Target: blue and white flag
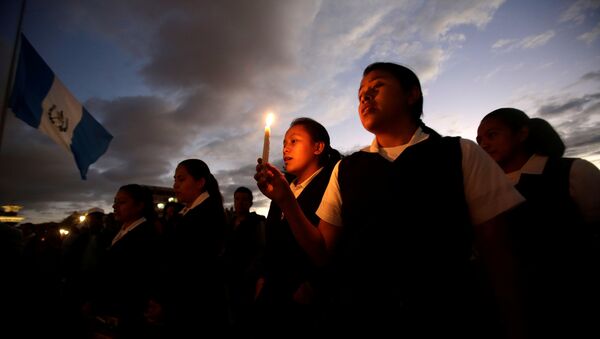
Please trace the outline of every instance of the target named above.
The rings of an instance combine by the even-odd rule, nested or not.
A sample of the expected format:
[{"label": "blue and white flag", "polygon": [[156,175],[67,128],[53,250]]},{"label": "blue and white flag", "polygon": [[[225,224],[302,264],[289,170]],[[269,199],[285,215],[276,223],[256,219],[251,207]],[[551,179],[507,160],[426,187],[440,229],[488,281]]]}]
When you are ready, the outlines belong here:
[{"label": "blue and white flag", "polygon": [[88,112],[69,91],[57,77],[25,37],[21,34],[21,45],[19,59],[9,106],[17,117],[31,126],[40,130],[57,143],[73,154],[81,175],[81,178],[85,180],[88,169],[101,155],[105,153],[113,136],[97,121]]}]

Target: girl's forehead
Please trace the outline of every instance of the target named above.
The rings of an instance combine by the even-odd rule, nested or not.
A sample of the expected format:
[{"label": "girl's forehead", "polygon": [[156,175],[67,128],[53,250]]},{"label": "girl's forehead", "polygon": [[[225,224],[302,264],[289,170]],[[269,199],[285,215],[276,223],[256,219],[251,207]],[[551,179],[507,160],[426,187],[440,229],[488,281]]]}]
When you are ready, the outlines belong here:
[{"label": "girl's forehead", "polygon": [[376,80],[382,78],[391,78],[392,76],[389,72],[381,70],[374,70],[364,75],[361,81],[361,84],[365,82]]},{"label": "girl's forehead", "polygon": [[306,129],[303,125],[299,124],[291,127],[286,131],[286,136],[290,136],[296,134],[308,134],[307,130]]}]

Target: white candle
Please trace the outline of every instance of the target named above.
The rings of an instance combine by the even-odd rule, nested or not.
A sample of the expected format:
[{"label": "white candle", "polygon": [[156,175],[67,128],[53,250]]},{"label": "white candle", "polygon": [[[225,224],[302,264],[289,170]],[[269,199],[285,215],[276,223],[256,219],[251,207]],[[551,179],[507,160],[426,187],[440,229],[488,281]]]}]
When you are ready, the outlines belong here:
[{"label": "white candle", "polygon": [[273,114],[269,113],[267,116],[266,121],[264,137],[263,149],[262,158],[262,163],[267,163],[269,159],[270,141],[270,126],[272,122],[273,118]]}]

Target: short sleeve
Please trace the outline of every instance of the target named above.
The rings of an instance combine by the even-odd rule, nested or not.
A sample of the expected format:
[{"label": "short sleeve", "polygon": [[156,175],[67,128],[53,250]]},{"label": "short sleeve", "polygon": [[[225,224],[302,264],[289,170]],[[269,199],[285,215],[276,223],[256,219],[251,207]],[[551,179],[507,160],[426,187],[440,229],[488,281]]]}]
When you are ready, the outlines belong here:
[{"label": "short sleeve", "polygon": [[471,219],[474,224],[481,224],[525,201],[522,195],[513,186],[497,163],[481,148],[471,140],[461,139],[462,165],[465,195]]},{"label": "short sleeve", "polygon": [[332,171],[329,182],[322,199],[319,207],[316,213],[320,219],[330,224],[337,226],[342,226],[342,219],[341,212],[342,202],[338,180],[339,164],[339,160]]},{"label": "short sleeve", "polygon": [[585,221],[589,223],[596,223],[600,222],[600,171],[595,165],[588,161],[583,159],[576,159],[573,163],[571,167],[569,179],[570,189],[570,195],[578,208]]}]

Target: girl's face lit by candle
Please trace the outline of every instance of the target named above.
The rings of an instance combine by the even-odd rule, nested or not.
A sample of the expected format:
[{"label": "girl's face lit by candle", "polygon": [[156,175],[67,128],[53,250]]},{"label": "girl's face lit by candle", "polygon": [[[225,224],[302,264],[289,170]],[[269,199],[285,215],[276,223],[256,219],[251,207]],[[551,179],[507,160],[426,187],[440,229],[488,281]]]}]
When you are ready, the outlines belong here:
[{"label": "girl's face lit by candle", "polygon": [[318,155],[323,151],[322,142],[314,142],[311,136],[303,125],[295,125],[286,132],[283,145],[283,158],[286,171],[296,176],[301,180],[305,177],[307,177],[319,169],[319,160]]}]

